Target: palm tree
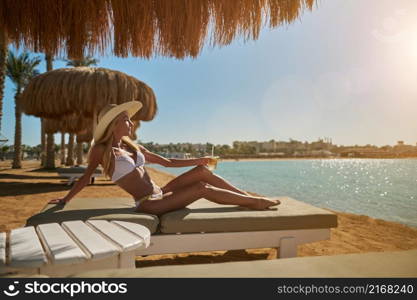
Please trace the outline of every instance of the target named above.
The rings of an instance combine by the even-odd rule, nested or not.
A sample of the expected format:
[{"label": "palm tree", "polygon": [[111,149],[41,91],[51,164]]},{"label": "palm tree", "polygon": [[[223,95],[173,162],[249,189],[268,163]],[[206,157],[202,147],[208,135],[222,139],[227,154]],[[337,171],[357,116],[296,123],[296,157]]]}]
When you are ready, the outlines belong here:
[{"label": "palm tree", "polygon": [[[44,128],[45,127],[41,126],[42,135],[41,142],[43,141],[44,145],[43,144],[44,149],[46,148],[46,153],[45,168],[48,169],[54,169],[55,167],[55,158],[54,145],[55,147],[54,134],[52,133],[46,134],[46,147],[45,145],[45,135]],[[53,56],[47,53],[45,56],[47,73],[53,69]],[[42,119],[41,121],[41,125],[44,125]]]},{"label": "palm tree", "polygon": [[1,128],[3,101],[4,84],[5,80],[6,66],[6,61],[8,49],[7,48],[7,36],[5,30],[0,30],[0,131],[1,133]]},{"label": "palm tree", "polygon": [[12,147],[8,145],[4,145],[0,147],[0,160],[4,160],[6,156],[7,152],[11,151],[10,150],[10,147]]},{"label": "palm tree", "polygon": [[21,168],[21,140],[22,136],[21,119],[22,114],[21,110],[19,97],[22,91],[28,83],[30,79],[39,74],[39,72],[36,68],[41,61],[39,57],[30,58],[29,53],[25,52],[18,56],[16,56],[10,51],[7,58],[6,67],[6,74],[11,80],[14,84],[16,88],[15,99],[15,127],[14,154],[14,158],[12,168]]},{"label": "palm tree", "polygon": [[65,65],[75,67],[86,66],[90,66],[97,65],[99,62],[99,60],[94,58],[90,56],[89,56],[80,59],[64,60],[68,63]]}]

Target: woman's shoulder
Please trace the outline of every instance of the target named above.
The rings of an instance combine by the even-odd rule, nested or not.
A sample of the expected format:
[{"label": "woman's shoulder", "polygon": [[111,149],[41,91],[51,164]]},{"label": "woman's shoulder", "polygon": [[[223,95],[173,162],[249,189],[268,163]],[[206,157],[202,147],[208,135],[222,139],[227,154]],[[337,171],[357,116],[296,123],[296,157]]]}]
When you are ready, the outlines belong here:
[{"label": "woman's shoulder", "polygon": [[102,161],[105,150],[105,149],[104,145],[98,144],[93,144],[89,152],[89,157],[88,159],[90,163],[97,164],[95,163],[100,164]]},{"label": "woman's shoulder", "polygon": [[140,151],[140,148],[138,144],[136,143],[129,143],[123,142],[123,150],[126,151],[131,152],[129,153],[134,153]]}]

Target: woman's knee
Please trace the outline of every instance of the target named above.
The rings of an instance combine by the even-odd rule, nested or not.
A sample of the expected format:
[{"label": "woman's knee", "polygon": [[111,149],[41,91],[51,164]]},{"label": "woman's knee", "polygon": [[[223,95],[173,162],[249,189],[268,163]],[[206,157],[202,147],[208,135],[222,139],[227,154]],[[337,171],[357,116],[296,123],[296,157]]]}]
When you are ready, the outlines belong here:
[{"label": "woman's knee", "polygon": [[200,166],[197,166],[193,169],[195,172],[204,176],[204,175],[208,175],[212,174],[212,173],[207,167],[203,165],[198,165]]}]

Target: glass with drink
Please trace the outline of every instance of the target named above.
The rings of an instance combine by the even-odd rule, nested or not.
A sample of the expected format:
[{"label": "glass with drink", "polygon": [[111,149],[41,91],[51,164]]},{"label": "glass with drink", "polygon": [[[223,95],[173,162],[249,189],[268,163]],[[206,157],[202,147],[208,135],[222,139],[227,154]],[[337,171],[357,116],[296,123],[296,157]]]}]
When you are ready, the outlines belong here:
[{"label": "glass with drink", "polygon": [[211,171],[215,170],[217,166],[218,158],[220,157],[216,156],[212,156],[208,157],[209,159],[209,161],[207,165],[207,168]]},{"label": "glass with drink", "polygon": [[212,145],[211,154],[212,155],[208,157],[209,159],[209,163],[208,161],[207,167],[210,171],[214,171],[212,170],[216,169],[219,156],[214,156],[214,145]]}]

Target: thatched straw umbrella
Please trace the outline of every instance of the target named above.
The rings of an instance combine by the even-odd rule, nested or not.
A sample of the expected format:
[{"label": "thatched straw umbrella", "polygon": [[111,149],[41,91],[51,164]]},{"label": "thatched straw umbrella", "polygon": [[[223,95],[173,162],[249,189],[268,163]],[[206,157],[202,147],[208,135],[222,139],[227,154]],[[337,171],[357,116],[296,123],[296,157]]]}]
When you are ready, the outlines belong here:
[{"label": "thatched straw umbrella", "polygon": [[101,109],[106,105],[110,103],[120,104],[128,101],[137,100],[143,102],[143,108],[131,119],[136,120],[151,121],[157,113],[156,97],[153,91],[149,86],[133,77],[121,72],[102,68],[78,67],[76,68],[66,68],[58,69],[38,75],[28,85],[22,94],[21,101],[24,112],[29,115],[51,119],[59,119],[71,117],[75,114],[87,118],[95,118]]},{"label": "thatched straw umbrella", "polygon": [[80,58],[87,54],[93,55],[98,52],[104,54],[112,43],[111,51],[114,55],[123,57],[132,56],[149,58],[155,55],[183,58],[188,56],[195,57],[199,54],[204,44],[208,42],[213,46],[221,46],[226,45],[239,36],[246,40],[257,39],[262,26],[268,25],[272,28],[295,21],[305,9],[312,9],[315,0],[155,0],[126,0],[122,1],[106,0],[91,0],[87,1],[71,0],[2,0],[0,4],[0,28],[6,31],[11,42],[17,46],[21,45],[36,52],[50,53],[55,56],[64,52],[71,58]]}]

